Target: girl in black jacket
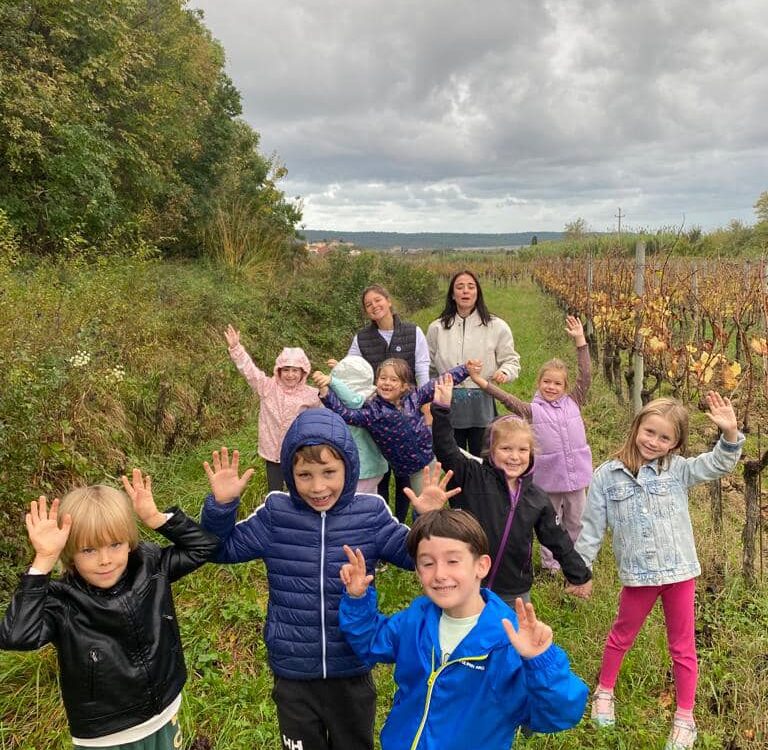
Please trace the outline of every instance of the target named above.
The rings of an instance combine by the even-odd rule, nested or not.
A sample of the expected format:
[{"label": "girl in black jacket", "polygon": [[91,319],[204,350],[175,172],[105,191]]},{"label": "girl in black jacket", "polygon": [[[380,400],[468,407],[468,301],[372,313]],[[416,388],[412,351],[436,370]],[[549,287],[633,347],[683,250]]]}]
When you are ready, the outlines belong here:
[{"label": "girl in black jacket", "polygon": [[[132,479],[122,478],[127,495],[102,484],[73,490],[60,501],[54,498],[49,511],[45,496],[31,502],[25,524],[36,555],[14,596],[0,628],[0,649],[33,650],[51,642],[57,649],[62,694],[74,747],[141,748],[149,741],[162,750],[182,747],[177,715],[186,674],[170,583],[200,567],[216,550],[219,540],[177,509],[159,513],[152,496],[150,478],[134,468]],[[136,516],[175,544],[164,547],[139,541]],[[52,581],[49,576],[59,558],[66,571],[61,579]]]},{"label": "girl in black jacket", "polygon": [[517,596],[528,602],[533,579],[532,558],[533,534],[553,552],[570,584],[567,590],[584,598],[590,594],[590,572],[574,549],[568,534],[560,527],[547,494],[532,483],[533,453],[533,435],[529,424],[515,415],[505,415],[494,420],[486,430],[484,460],[475,459],[459,450],[450,421],[450,408],[453,386],[452,379],[441,377],[438,381],[432,406],[434,452],[443,469],[455,472],[450,486],[460,487],[462,491],[450,500],[451,506],[469,511],[477,518],[489,538],[493,564],[484,584],[513,607]]}]

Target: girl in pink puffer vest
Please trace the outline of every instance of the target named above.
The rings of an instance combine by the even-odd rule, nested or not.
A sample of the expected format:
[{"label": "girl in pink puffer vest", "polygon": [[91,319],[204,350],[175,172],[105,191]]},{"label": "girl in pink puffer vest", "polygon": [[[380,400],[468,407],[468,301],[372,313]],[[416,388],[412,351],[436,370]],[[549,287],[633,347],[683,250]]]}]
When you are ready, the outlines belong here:
[{"label": "girl in pink puffer vest", "polygon": [[269,376],[255,365],[248,353],[240,343],[240,334],[232,325],[228,325],[225,335],[230,357],[240,372],[260,399],[258,453],[265,460],[268,491],[283,490],[284,481],[280,463],[280,452],[284,436],[297,415],[308,408],[322,407],[317,389],[306,384],[310,369],[310,361],[301,347],[285,347],[276,359],[273,376]]},{"label": "girl in pink puffer vest", "polygon": [[[470,369],[470,375],[476,384],[506,406],[510,411],[531,423],[537,445],[533,481],[549,495],[558,519],[574,543],[579,536],[582,526],[581,518],[586,504],[586,489],[592,478],[592,458],[580,409],[584,403],[591,381],[591,361],[581,322],[576,317],[566,316],[566,332],[573,340],[577,350],[578,379],[572,390],[568,390],[568,375],[565,363],[558,359],[553,359],[542,365],[538,376],[536,393],[531,403],[527,403],[491,384]],[[547,548],[541,546],[542,568],[553,572],[559,570],[560,566]]]}]

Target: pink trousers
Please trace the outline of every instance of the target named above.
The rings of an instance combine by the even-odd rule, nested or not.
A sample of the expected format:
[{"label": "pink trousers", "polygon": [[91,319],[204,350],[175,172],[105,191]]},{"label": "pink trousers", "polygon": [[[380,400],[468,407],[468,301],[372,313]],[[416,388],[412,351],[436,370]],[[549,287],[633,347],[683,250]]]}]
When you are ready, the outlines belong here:
[{"label": "pink trousers", "polygon": [[678,708],[691,711],[694,705],[698,672],[695,638],[694,616],[695,578],[680,582],[658,586],[622,587],[619,599],[619,609],[605,646],[599,680],[601,686],[612,689],[615,684],[622,661],[658,598],[661,598],[667,634],[669,651],[672,661]]},{"label": "pink trousers", "polygon": [[[548,493],[552,505],[556,515],[560,520],[561,526],[569,535],[574,544],[582,529],[582,517],[586,502],[586,488],[574,491],[559,493]],[[549,549],[543,546],[540,547],[542,567],[551,570],[559,570],[560,566]]]}]

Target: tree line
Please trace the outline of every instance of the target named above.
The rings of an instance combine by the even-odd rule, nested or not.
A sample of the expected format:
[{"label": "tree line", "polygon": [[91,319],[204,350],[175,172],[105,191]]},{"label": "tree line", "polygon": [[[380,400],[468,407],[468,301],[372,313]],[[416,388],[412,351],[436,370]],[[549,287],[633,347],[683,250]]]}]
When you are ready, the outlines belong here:
[{"label": "tree line", "polygon": [[48,255],[80,247],[98,247],[100,252],[148,245],[174,255],[200,255],[210,248],[232,212],[245,213],[263,236],[290,242],[302,213],[299,203],[287,199],[277,184],[287,171],[276,159],[259,153],[259,134],[241,119],[241,96],[224,71],[225,52],[203,24],[201,12],[185,8],[184,0],[23,0],[0,4],[0,224],[6,236],[13,234],[25,248]]}]

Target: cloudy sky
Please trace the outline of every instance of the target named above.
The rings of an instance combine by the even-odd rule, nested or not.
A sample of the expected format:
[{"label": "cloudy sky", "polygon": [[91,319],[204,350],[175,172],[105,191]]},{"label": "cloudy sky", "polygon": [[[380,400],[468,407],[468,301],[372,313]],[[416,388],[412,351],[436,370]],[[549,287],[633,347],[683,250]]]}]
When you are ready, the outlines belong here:
[{"label": "cloudy sky", "polygon": [[302,196],[307,229],[487,232],[563,230],[565,223],[582,216],[595,231],[615,228],[620,207],[623,227],[725,226],[733,219],[754,224],[753,203],[768,186],[768,4],[763,0],[301,0],[190,0],[227,53],[227,70],[242,94],[245,119],[261,134],[264,153],[275,152],[290,172],[282,186],[288,196]]}]

